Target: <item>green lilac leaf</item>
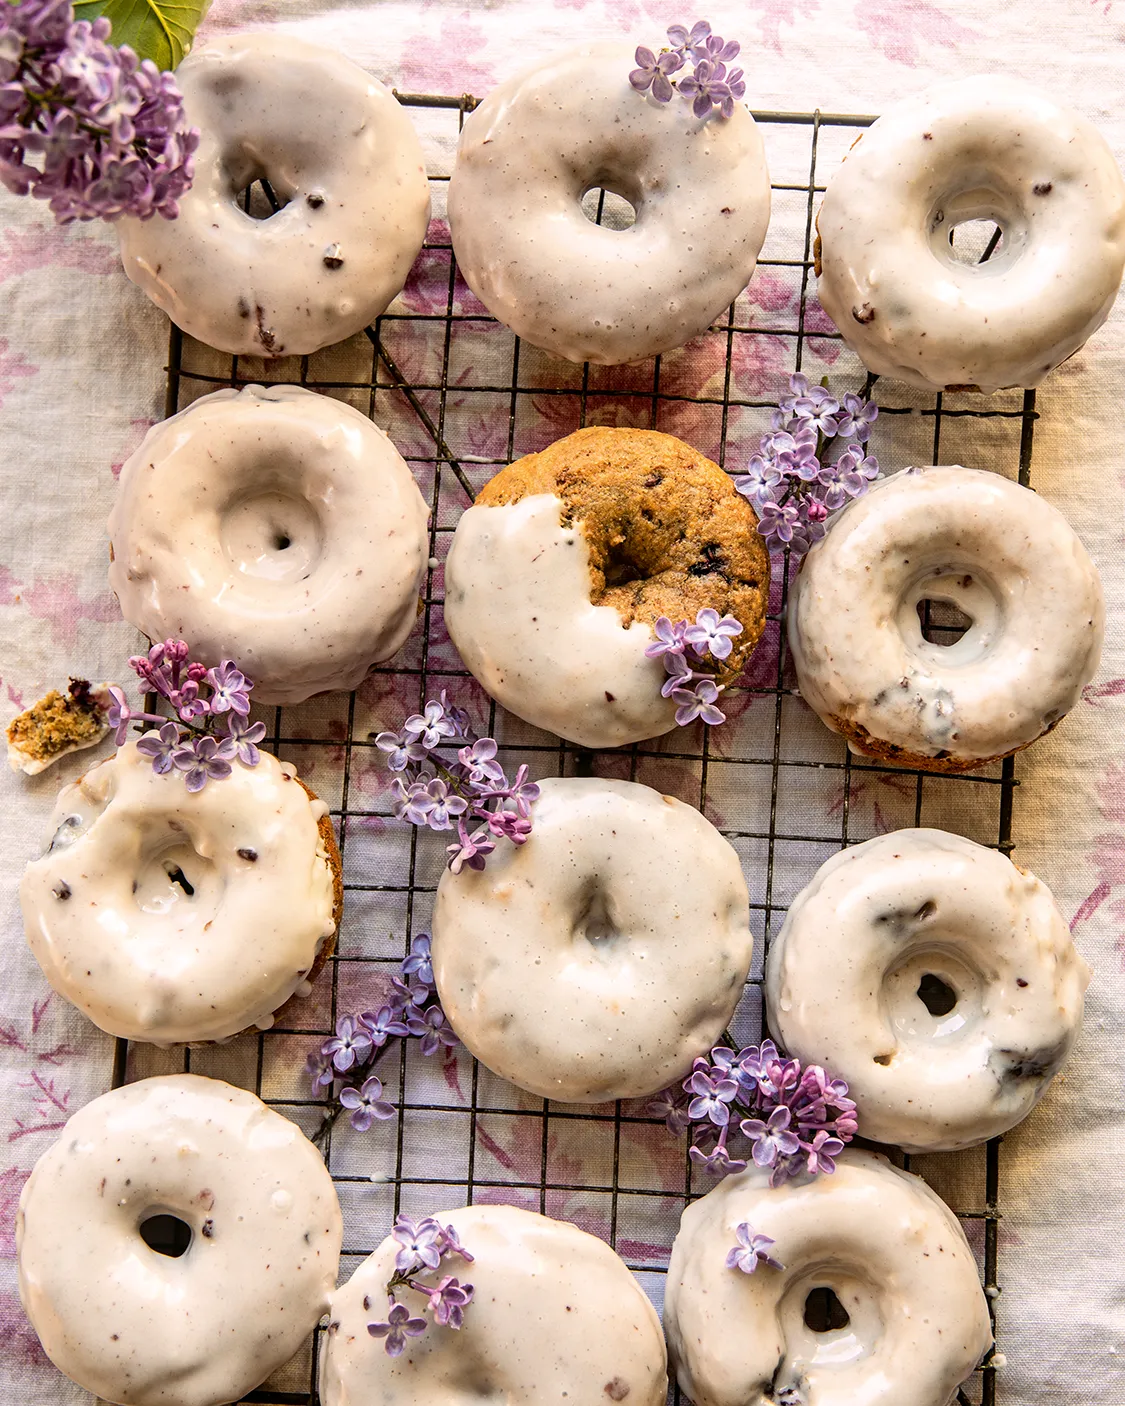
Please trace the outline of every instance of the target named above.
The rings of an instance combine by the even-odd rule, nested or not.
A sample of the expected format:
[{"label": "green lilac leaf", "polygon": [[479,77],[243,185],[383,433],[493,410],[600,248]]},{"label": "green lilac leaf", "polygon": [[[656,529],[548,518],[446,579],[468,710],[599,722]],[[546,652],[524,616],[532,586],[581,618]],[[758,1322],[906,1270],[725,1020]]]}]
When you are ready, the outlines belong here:
[{"label": "green lilac leaf", "polygon": [[161,69],[174,69],[190,49],[196,31],[210,5],[210,0],[74,0],[75,18],[92,21],[101,15],[110,20],[112,27],[110,42],[118,46],[127,45],[134,50],[140,59],[150,59]]}]

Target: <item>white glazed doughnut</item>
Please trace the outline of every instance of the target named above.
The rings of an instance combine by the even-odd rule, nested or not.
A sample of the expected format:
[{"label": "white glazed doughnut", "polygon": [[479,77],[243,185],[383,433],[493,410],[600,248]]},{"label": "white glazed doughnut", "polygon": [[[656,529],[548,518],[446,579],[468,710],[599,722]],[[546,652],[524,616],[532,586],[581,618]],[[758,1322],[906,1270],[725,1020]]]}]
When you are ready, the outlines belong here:
[{"label": "white glazed doughnut", "polygon": [[[385,1287],[393,1272],[398,1242],[388,1238],[335,1293],[321,1362],[320,1397],[323,1406],[448,1406],[467,1401],[491,1401],[510,1406],[554,1406],[561,1402],[663,1406],[667,1391],[666,1354],[658,1317],[639,1285],[610,1246],[571,1225],[509,1206],[472,1206],[437,1216],[438,1221],[452,1226],[475,1260],[457,1277],[474,1285],[474,1295],[458,1331],[432,1325],[423,1335],[408,1339],[402,1356],[388,1357],[383,1342],[367,1333],[368,1322],[387,1319]],[[425,1300],[416,1291],[400,1299],[418,1315]],[[437,1283],[436,1274],[423,1272],[424,1282]]]},{"label": "white glazed doughnut", "polygon": [[[817,222],[819,239],[818,298],[848,343],[871,371],[926,389],[1031,387],[1082,346],[1105,319],[1115,299],[1125,266],[1125,183],[1105,139],[1088,121],[1017,79],[989,74],[942,83],[894,107],[865,132],[829,181]],[[954,226],[972,220],[993,220],[1004,233],[1000,244],[985,264],[958,263],[950,251]]]},{"label": "white glazed doughnut", "polygon": [[[993,1341],[989,1314],[970,1247],[955,1216],[921,1179],[898,1169],[877,1154],[849,1149],[840,1156],[834,1173],[768,1187],[769,1172],[754,1168],[729,1178],[685,1210],[670,1261],[663,1315],[670,1354],[682,1391],[700,1406],[951,1406],[958,1386],[969,1377]],[[750,1275],[725,1263],[741,1223],[776,1242],[766,1250],[784,1269],[760,1263]],[[830,1289],[850,1319],[844,1326],[816,1332],[806,1321],[806,1302],[813,1289]]]},{"label": "white glazed doughnut", "polygon": [[[669,352],[704,331],[746,287],[754,268],[770,216],[770,186],[761,137],[748,111],[739,104],[730,118],[696,119],[684,100],[663,105],[631,89],[632,49],[617,42],[600,42],[562,53],[521,72],[496,88],[464,124],[449,192],[450,229],[457,262],[469,286],[494,316],[528,341],[566,359],[613,365]],[[596,186],[610,190],[631,202],[637,218],[627,231],[595,226],[582,212],[582,197]]]},{"label": "white glazed doughnut", "polygon": [[1089,971],[1047,886],[997,852],[941,830],[892,831],[829,858],[793,903],[768,955],[765,990],[770,1027],[788,1054],[847,1080],[863,1137],[917,1151],[950,1150],[974,1145],[1011,1128],[1029,1113],[1065,1060],[1079,1029]]},{"label": "white glazed doughnut", "polygon": [[158,1044],[225,1039],[254,1026],[267,1029],[277,1011],[303,984],[337,929],[338,857],[325,804],[296,781],[293,767],[264,752],[253,769],[236,762],[230,776],[188,793],[180,771],[159,775],[131,742],[60,793],[51,820],[49,849],[25,871],[19,895],[28,943],[51,985],[108,1034]]},{"label": "white glazed doughnut", "polygon": [[[106,1093],[72,1116],[58,1142],[39,1159],[21,1194],[16,1230],[20,1298],[51,1362],[82,1387],[119,1406],[213,1406],[238,1400],[294,1355],[327,1307],[338,1269],[343,1227],[335,1190],[321,1157],[297,1127],[251,1094],[216,1079],[181,1075],[146,1079]],[[190,1245],[178,1258],[150,1248],[139,1230],[154,1215],[172,1215],[191,1229]]]},{"label": "white glazed doughnut", "polygon": [[324,690],[356,688],[373,664],[389,658],[402,646],[414,625],[428,555],[427,509],[408,467],[383,431],[348,405],[289,384],[215,391],[152,429],[123,468],[108,526],[111,555],[109,580],[127,620],[151,638],[184,637],[208,665],[231,656],[255,683],[255,701],[292,705]]},{"label": "white glazed doughnut", "polygon": [[445,872],[440,880],[433,918],[433,969],[442,1007],[463,1044],[487,1067],[525,1090],[563,1102],[589,1102],[649,1095],[688,1074],[693,1059],[714,1044],[735,1010],[750,965],[753,947],[746,885],[735,851],[697,810],[640,784],[599,779],[546,778],[533,808],[531,837],[519,848],[502,839],[482,871]]},{"label": "white glazed doughnut", "polygon": [[[424,239],[431,205],[421,146],[410,121],[390,92],[342,54],[281,33],[252,33],[213,38],[185,59],[176,71],[188,122],[201,129],[192,188],[180,199],[177,219],[121,220],[117,225],[125,273],[184,331],[221,351],[269,357],[309,353],[348,337],[371,323],[401,290]],[[244,187],[265,177],[284,207],[265,220],[253,218],[238,202]]]},{"label": "white glazed doughnut", "polygon": [[[843,734],[852,750],[935,771],[964,772],[1021,749],[1052,728],[1076,702],[1098,666],[1104,629],[1104,603],[1099,575],[1078,538],[1059,512],[1035,493],[993,473],[953,465],[899,472],[847,507],[831,530],[806,556],[789,598],[788,637],[802,697],[830,728]],[[973,622],[964,635],[949,646],[925,640],[917,608],[925,599],[955,605]]]}]

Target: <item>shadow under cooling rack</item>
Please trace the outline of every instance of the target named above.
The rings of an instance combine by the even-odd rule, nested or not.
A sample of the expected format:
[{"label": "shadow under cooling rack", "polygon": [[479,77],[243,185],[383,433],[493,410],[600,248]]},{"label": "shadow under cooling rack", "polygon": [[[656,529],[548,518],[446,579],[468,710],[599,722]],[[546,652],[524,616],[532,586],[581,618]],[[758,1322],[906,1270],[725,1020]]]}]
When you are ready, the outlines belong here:
[{"label": "shadow under cooling rack", "polygon": [[[336,955],[307,1001],[290,1003],[277,1026],[218,1049],[163,1051],[118,1042],[112,1082],[183,1068],[241,1082],[312,1132],[322,1116],[300,1073],[305,1054],[372,983],[385,982],[428,917],[443,857],[441,840],[394,823],[373,737],[445,687],[496,737],[512,766],[526,760],[533,775],[604,775],[649,782],[701,808],[738,850],[750,888],[754,929],[767,946],[791,899],[833,851],[886,829],[932,823],[1009,852],[1015,782],[1011,759],[972,777],[943,777],[855,759],[799,702],[781,630],[787,584],[774,593],[767,630],[743,682],[727,694],[732,720],[713,737],[697,726],[644,745],[602,753],[584,751],[529,728],[495,708],[453,656],[441,620],[442,560],[458,515],[498,466],[588,423],[621,423],[676,432],[731,470],[764,430],[785,370],[826,368],[863,384],[863,372],[815,303],[810,286],[819,161],[829,169],[872,118],[834,114],[756,112],[774,174],[774,220],[751,286],[717,325],[688,349],[630,368],[575,367],[546,358],[495,323],[459,282],[442,215],[447,174],[431,175],[436,218],[421,258],[424,293],[402,298],[363,336],[320,354],[272,363],[221,356],[171,331],[166,414],[219,386],[282,380],[349,401],[388,429],[430,500],[431,557],[419,630],[398,659],[375,670],[360,690],[289,709],[261,710],[272,750],[293,761],[330,806],[343,856],[347,910]],[[683,1204],[710,1186],[644,1103],[578,1108],[536,1100],[497,1079],[460,1051],[440,1070],[402,1051],[384,1080],[398,1116],[364,1138],[338,1123],[325,1148],[346,1216],[343,1278],[384,1238],[397,1211],[432,1212],[473,1200],[509,1201],[575,1221],[616,1246],[659,1307],[667,1256]],[[988,437],[992,465],[1028,484],[1035,418],[1034,393],[921,398],[891,387],[872,441],[881,454],[896,444],[942,463],[943,440],[970,432]],[[998,1289],[998,1139],[981,1149],[912,1160],[961,1217],[993,1305]],[[447,153],[474,98],[398,94]],[[247,1401],[314,1404],[317,1349],[315,1342]],[[761,1038],[761,950],[734,1026],[736,1038]],[[996,1369],[985,1364],[958,1399],[993,1406]],[[925,621],[936,638],[956,622]]]}]

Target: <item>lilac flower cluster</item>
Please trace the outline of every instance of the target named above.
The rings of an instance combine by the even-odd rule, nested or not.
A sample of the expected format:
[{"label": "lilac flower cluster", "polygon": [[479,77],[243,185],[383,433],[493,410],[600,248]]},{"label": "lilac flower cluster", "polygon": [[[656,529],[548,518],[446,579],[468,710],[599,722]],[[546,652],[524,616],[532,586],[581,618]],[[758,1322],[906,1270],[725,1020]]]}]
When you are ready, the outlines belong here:
[{"label": "lilac flower cluster", "polygon": [[692,666],[711,657],[720,660],[728,658],[733,646],[731,641],[743,631],[743,625],[731,615],[720,617],[713,608],[699,610],[694,625],[685,620],[673,624],[668,617],[659,617],[653,628],[657,639],[644,650],[647,657],[662,658],[667,675],[661,691],[663,697],[670,697],[677,705],[675,718],[678,725],[685,726],[699,719],[709,725],[720,725],[727,717],[716,705],[719,694],[724,690],[709,673],[700,671]]},{"label": "lilac flower cluster", "polygon": [[168,701],[178,720],[132,708],[123,692],[116,684],[108,689],[112,701],[106,716],[119,747],[125,742],[130,724],[148,722],[160,725],[137,740],[137,750],[150,758],[157,775],[180,770],[190,793],[200,791],[208,781],[229,777],[234,759],[251,768],[261,760],[257,744],[266,736],[263,722],[248,723],[252,684],[230,659],[210,668],[191,660],[187,642],[170,639],[154,645],[146,656],[131,657],[129,662],[146,689]]},{"label": "lilac flower cluster", "polygon": [[170,220],[178,214],[178,200],[192,184],[192,157],[199,140],[198,130],[186,126],[181,96],[172,75],[161,71],[149,60],[139,61],[132,49],[107,44],[112,25],[103,17],[75,22],[70,0],[10,0],[0,6],[0,179],[11,192],[46,200],[59,223],[130,215],[144,220],[158,214]]},{"label": "lilac flower cluster", "polygon": [[753,1274],[761,1263],[782,1271],[786,1267],[768,1253],[768,1247],[776,1243],[773,1239],[762,1234],[756,1234],[748,1222],[743,1222],[735,1227],[737,1243],[728,1253],[725,1263],[727,1268],[737,1269],[747,1274]]},{"label": "lilac flower cluster", "polygon": [[[866,452],[866,443],[878,414],[878,406],[858,395],[846,394],[842,402],[832,397],[823,385],[811,385],[803,374],[795,374],[789,379],[790,395],[782,399],[772,417],[772,429],[760,440],[760,452],[749,459],[744,474],[734,479],[736,489],[752,502],[759,519],[758,529],[774,551],[788,547],[795,557],[802,557],[826,532],[830,517],[852,500],[863,495],[880,472],[877,460]],[[841,440],[850,441],[833,461],[828,457],[831,447]]]},{"label": "lilac flower cluster", "polygon": [[[459,1330],[463,1324],[465,1310],[472,1301],[474,1290],[473,1284],[461,1284],[455,1276],[443,1275],[435,1286],[419,1280],[414,1275],[439,1269],[445,1259],[455,1255],[470,1264],[475,1258],[461,1243],[455,1229],[427,1216],[416,1222],[407,1216],[399,1215],[391,1232],[399,1247],[395,1261],[395,1273],[386,1285],[389,1309],[387,1322],[368,1322],[367,1331],[373,1338],[383,1339],[387,1355],[397,1357],[404,1351],[407,1338],[420,1336],[429,1326],[425,1317],[412,1317],[408,1307],[397,1302],[397,1290],[408,1287],[427,1299],[422,1311],[429,1310],[436,1325]],[[371,1299],[364,1297],[364,1310],[371,1311]]]},{"label": "lilac flower cluster", "polygon": [[347,1110],[352,1127],[366,1133],[375,1121],[392,1118],[396,1110],[383,1099],[383,1083],[371,1070],[395,1039],[418,1039],[420,1053],[426,1057],[458,1043],[438,999],[432,968],[430,935],[424,933],[417,936],[392,983],[391,997],[378,1011],[339,1016],[334,1033],[307,1057],[305,1071],[310,1079],[314,1098],[327,1088],[333,1091],[325,1119],[312,1141],[321,1143],[341,1112]]},{"label": "lilac flower cluster", "polygon": [[746,1140],[754,1164],[771,1170],[770,1183],[773,1187],[806,1170],[809,1174],[833,1172],[835,1159],[856,1133],[855,1102],[847,1097],[848,1087],[844,1081],[830,1079],[821,1067],[782,1058],[772,1040],[737,1052],[727,1047],[715,1047],[708,1058],[696,1058],[691,1075],[683,1083],[682,1092],[673,1086],[654,1098],[649,1110],[664,1117],[670,1130],[679,1135],[694,1125],[690,1159],[716,1175],[742,1170],[748,1163],[730,1154],[727,1139],[738,1132]]},{"label": "lilac flower cluster", "polygon": [[[397,774],[391,784],[395,817],[438,831],[456,830],[458,839],[447,847],[449,869],[458,874],[463,867],[481,871],[498,838],[507,838],[517,845],[524,843],[532,830],[530,806],[539,797],[539,785],[529,781],[527,765],[521,765],[511,781],[496,759],[499,745],[490,737],[478,737],[471,727],[467,712],[449,703],[444,690],[438,700],[428,700],[421,712],[407,718],[400,732],[380,732],[374,742],[386,755],[388,769]],[[456,759],[441,760],[437,751],[441,748],[457,748]]]},{"label": "lilac flower cluster", "polygon": [[[710,23],[700,20],[690,28],[677,24],[668,27],[667,34],[670,45],[657,54],[645,46],[638,46],[635,52],[636,68],[629,75],[630,84],[637,92],[650,92],[655,100],[662,103],[670,101],[674,92],[692,103],[694,116],[701,119],[708,117],[716,106],[725,119],[733,115],[736,101],[745,96],[745,83],[742,69],[726,67],[741,52],[738,41],[727,41],[711,33]],[[674,82],[672,76],[691,64],[693,70]]]}]

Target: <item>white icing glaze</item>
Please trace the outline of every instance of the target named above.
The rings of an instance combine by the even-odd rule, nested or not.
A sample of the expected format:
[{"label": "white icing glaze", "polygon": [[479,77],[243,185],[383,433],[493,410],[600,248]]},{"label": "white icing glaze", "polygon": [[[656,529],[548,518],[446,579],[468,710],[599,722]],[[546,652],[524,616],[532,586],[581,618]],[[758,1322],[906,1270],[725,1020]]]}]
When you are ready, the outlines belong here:
[{"label": "white icing glaze", "polygon": [[[870,370],[927,389],[973,384],[986,391],[1012,386],[1035,387],[1049,371],[1081,347],[1109,314],[1125,269],[1125,184],[1109,146],[1091,123],[1018,79],[989,74],[942,83],[894,107],[866,132],[830,179],[818,218],[822,266],[817,288],[822,305]],[[950,231],[960,222],[986,219],[1000,224],[1003,241],[985,264],[958,263],[951,254]]]},{"label": "white icing glaze", "polygon": [[[125,273],[186,332],[223,351],[269,357],[309,353],[346,338],[373,322],[402,288],[426,233],[430,204],[422,150],[410,120],[389,91],[343,55],[300,38],[271,32],[212,37],[175,70],[188,121],[201,130],[193,186],[180,200],[177,219],[121,220],[117,224]],[[237,201],[246,186],[265,176],[284,207],[267,219],[254,219]]]},{"label": "white icing glaze", "polygon": [[[608,1244],[570,1225],[510,1206],[473,1206],[438,1215],[441,1224],[451,1224],[475,1259],[471,1265],[454,1258],[441,1270],[475,1286],[461,1330],[431,1326],[422,1336],[408,1339],[404,1354],[392,1359],[366,1329],[368,1321],[386,1321],[386,1284],[393,1272],[397,1243],[388,1237],[335,1294],[321,1361],[320,1398],[324,1406],[462,1406],[471,1400],[517,1406],[627,1402],[627,1406],[663,1406],[666,1396],[666,1354],[658,1318],[637,1282]],[[400,1298],[417,1316],[425,1303],[420,1293],[400,1291]],[[426,1271],[418,1278],[436,1284],[437,1275]]]},{"label": "white icing glaze", "polygon": [[546,778],[532,810],[532,835],[521,848],[500,840],[484,870],[442,874],[433,915],[433,967],[441,1002],[453,1028],[471,1052],[493,1071],[526,1090],[568,1103],[646,1096],[685,1076],[694,1058],[715,1042],[737,1005],[752,957],[748,891],[734,850],[697,810],[643,785],[599,779]]},{"label": "white icing glaze", "polygon": [[[468,284],[493,314],[528,342],[571,360],[615,364],[647,358],[683,345],[710,325],[744,289],[753,271],[769,219],[770,188],[761,136],[747,110],[739,104],[731,118],[697,119],[683,98],[662,105],[632,90],[627,77],[635,65],[632,47],[618,42],[600,42],[563,53],[521,72],[496,88],[464,123],[449,193],[449,217],[456,258]],[[597,227],[582,214],[581,197],[597,186],[626,197],[636,211],[635,223],[626,231]]]},{"label": "white icing glaze", "polygon": [[[847,1080],[863,1136],[918,1152],[968,1147],[1008,1130],[1028,1114],[1064,1061],[1079,1030],[1089,972],[1047,887],[1001,854],[940,830],[895,831],[843,851],[829,859],[793,903],[768,955],[765,987],[770,1027],[787,1053]],[[945,1014],[933,1015],[917,992],[927,973],[949,986],[957,1001]]]},{"label": "white icing glaze", "polygon": [[[847,508],[824,539],[806,556],[790,596],[788,634],[801,694],[827,725],[861,727],[875,740],[903,749],[917,765],[938,757],[974,765],[1009,753],[1039,738],[1072,707],[1097,668],[1105,625],[1101,579],[1078,538],[1059,512],[1035,493],[993,473],[953,465],[896,474]],[[924,639],[916,606],[926,599],[954,604],[974,622],[961,638],[947,647]]]},{"label": "white icing glaze", "polygon": [[[213,1406],[238,1400],[291,1357],[324,1312],[335,1283],[342,1237],[341,1215],[332,1181],[318,1153],[295,1125],[248,1092],[214,1079],[180,1075],[143,1080],[106,1093],[72,1116],[58,1142],[40,1158],[22,1192],[16,1227],[20,1299],[54,1365],[86,1389],[121,1406]],[[152,1214],[173,1214],[194,1232],[187,1251],[177,1259],[150,1249],[138,1231]]]},{"label": "white icing glaze", "polygon": [[[334,931],[332,869],[317,829],[326,808],[294,781],[294,768],[265,752],[254,769],[235,762],[230,776],[190,794],[179,771],[159,776],[132,741],[60,793],[51,820],[52,846],[26,869],[19,894],[29,946],[53,987],[112,1035],[164,1045],[176,1042],[225,1039],[254,1025],[271,1024],[272,1014],[299,989],[324,942]],[[169,877],[178,869],[195,892]]]},{"label": "white icing glaze", "polygon": [[645,648],[654,639],[650,626],[636,621],[626,628],[614,607],[592,604],[588,546],[580,525],[562,526],[563,501],[555,495],[537,494],[503,506],[472,506],[459,520],[448,555],[445,577],[445,621],[452,639],[467,667],[492,697],[517,716],[581,746],[600,748],[622,745],[660,735],[675,726],[675,704],[660,696],[666,673],[659,659],[645,658]]},{"label": "white icing glaze", "polygon": [[356,688],[373,664],[389,658],[402,646],[414,625],[428,555],[427,508],[407,466],[385,433],[350,406],[295,386],[277,385],[215,391],[152,429],[123,468],[108,528],[111,541],[110,583],[128,621],[154,640],[174,635],[190,641],[194,656],[211,665],[232,656],[256,685],[256,701],[292,705],[324,690]]},{"label": "white icing glaze", "polygon": [[[685,1210],[670,1261],[663,1315],[670,1353],[682,1389],[697,1406],[935,1406],[947,1406],[992,1343],[989,1315],[971,1251],[955,1216],[921,1179],[894,1167],[878,1154],[849,1149],[840,1157],[835,1173],[768,1188],[768,1172],[754,1168],[729,1178]],[[785,1269],[759,1265],[751,1275],[724,1265],[727,1252],[736,1245],[736,1227],[743,1222],[777,1242],[768,1251]],[[804,1305],[810,1290],[830,1287],[851,1319],[845,1327],[818,1333],[804,1323]]]}]

